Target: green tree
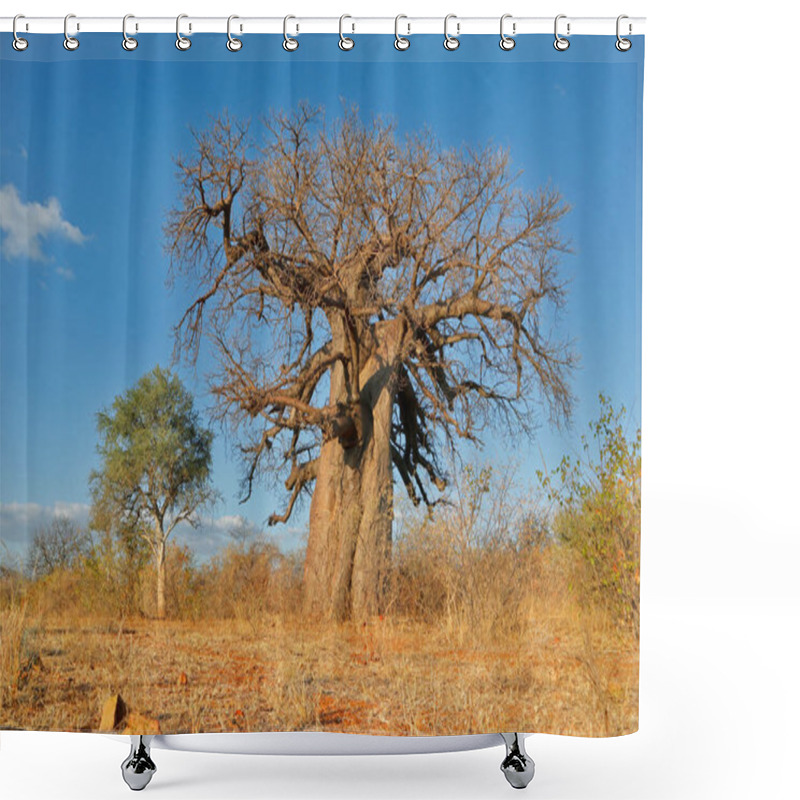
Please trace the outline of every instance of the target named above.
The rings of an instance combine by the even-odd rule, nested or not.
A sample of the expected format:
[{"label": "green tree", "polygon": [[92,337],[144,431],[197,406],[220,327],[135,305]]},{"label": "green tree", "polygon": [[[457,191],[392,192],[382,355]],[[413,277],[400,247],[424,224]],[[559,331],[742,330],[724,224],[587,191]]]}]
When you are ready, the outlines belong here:
[{"label": "green tree", "polygon": [[539,474],[540,480],[557,507],[554,519],[554,530],[560,541],[575,553],[583,570],[582,588],[596,600],[608,607],[623,624],[629,624],[638,637],[639,621],[640,521],[641,501],[641,430],[631,439],[625,433],[625,408],[614,409],[609,398],[600,393],[600,413],[597,420],[589,422],[591,437],[581,436],[584,460],[565,457],[550,475]]},{"label": "green tree", "polygon": [[97,530],[113,530],[122,538],[139,535],[147,544],[153,555],[157,571],[157,615],[163,619],[166,612],[166,541],[180,521],[197,525],[197,511],[213,501],[215,494],[210,483],[212,432],[202,426],[191,395],[171,372],[157,366],[122,395],[116,397],[110,409],[101,411],[96,418],[100,439],[97,449],[102,461],[100,469],[91,473],[90,484],[93,502],[92,523]]}]

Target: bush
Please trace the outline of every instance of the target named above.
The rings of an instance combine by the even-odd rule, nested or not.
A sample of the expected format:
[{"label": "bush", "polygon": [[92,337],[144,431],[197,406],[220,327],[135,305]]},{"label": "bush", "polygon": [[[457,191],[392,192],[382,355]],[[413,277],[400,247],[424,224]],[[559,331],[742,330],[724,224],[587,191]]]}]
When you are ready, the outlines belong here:
[{"label": "bush", "polygon": [[98,535],[89,555],[80,565],[81,585],[80,603],[83,610],[93,615],[120,619],[143,613],[145,591],[143,586],[144,574],[150,563],[151,557],[143,542],[133,537],[125,538],[105,532]]},{"label": "bush", "polygon": [[19,674],[26,655],[25,646],[26,635],[29,630],[28,625],[26,605],[10,607],[0,611],[0,711],[5,706],[10,704],[16,696]]},{"label": "bush", "polygon": [[538,540],[531,533],[531,521],[536,517],[515,489],[511,469],[499,472],[488,466],[480,468],[467,464],[458,474],[445,503],[432,510],[407,510],[398,526],[394,551],[390,610],[428,623],[442,622],[459,636],[496,634],[517,629],[528,622],[527,608],[541,561]]},{"label": "bush", "polygon": [[539,474],[542,485],[558,507],[553,520],[554,530],[560,541],[576,555],[579,570],[574,584],[584,596],[608,608],[615,616],[619,623],[632,629],[638,638],[639,624],[640,518],[641,500],[641,430],[630,440],[625,433],[625,407],[615,410],[607,397],[600,394],[600,418],[590,423],[591,437],[581,436],[585,461],[564,456],[558,468],[549,475]]},{"label": "bush", "polygon": [[29,582],[21,570],[0,563],[0,611],[18,606],[21,602],[26,593]]},{"label": "bush", "polygon": [[202,578],[204,613],[210,617],[235,619],[251,623],[259,622],[265,614],[292,613],[300,607],[302,572],[302,559],[295,555],[282,553],[276,544],[268,539],[251,532],[244,536],[240,535],[207,565],[201,569]]}]

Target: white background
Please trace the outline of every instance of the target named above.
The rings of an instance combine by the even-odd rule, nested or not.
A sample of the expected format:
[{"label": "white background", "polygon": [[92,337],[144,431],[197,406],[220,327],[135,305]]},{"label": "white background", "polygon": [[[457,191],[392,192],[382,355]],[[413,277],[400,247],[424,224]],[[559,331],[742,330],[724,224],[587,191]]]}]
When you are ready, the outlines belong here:
[{"label": "white background", "polygon": [[[647,16],[644,133],[643,550],[640,732],[620,739],[587,740],[537,735],[528,741],[538,772],[527,794],[545,800],[560,798],[797,798],[800,700],[798,673],[800,526],[798,514],[798,346],[800,342],[798,228],[797,38],[800,31],[798,4],[715,2],[583,2],[494,5],[486,1],[407,0],[401,4],[347,0],[347,7],[303,0],[278,5],[239,0],[234,8],[209,0],[180,3],[143,0],[129,7],[116,0],[87,0],[71,5],[45,0],[19,0],[19,7],[3,11],[31,16],[96,15],[285,15],[460,15]],[[471,753],[401,757],[291,758],[189,754],[154,751],[159,770],[146,793],[154,798],[432,798],[500,798],[512,793],[499,771],[501,748]],[[101,736],[4,732],[0,752],[0,792],[5,799],[129,797],[118,770],[128,746]]]}]

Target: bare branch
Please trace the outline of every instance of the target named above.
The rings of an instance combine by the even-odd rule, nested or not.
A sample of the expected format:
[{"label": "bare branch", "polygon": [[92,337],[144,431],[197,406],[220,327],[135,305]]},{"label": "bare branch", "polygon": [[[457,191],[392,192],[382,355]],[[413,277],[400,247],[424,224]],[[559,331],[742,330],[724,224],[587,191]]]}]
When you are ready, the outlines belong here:
[{"label": "bare branch", "polygon": [[[363,418],[376,399],[369,388],[376,369],[392,373],[383,385],[392,393],[391,456],[397,475],[414,501],[433,504],[445,481],[436,456],[458,439],[479,443],[485,427],[500,424],[530,435],[541,405],[559,419],[570,414],[568,376],[573,360],[567,344],[558,340],[554,319],[566,291],[558,275],[559,258],[568,250],[557,227],[568,207],[554,190],[527,191],[507,152],[493,146],[444,149],[428,130],[400,138],[390,120],[363,121],[354,107],[329,121],[322,110],[301,103],[292,113],[276,112],[261,121],[258,131],[223,116],[195,137],[195,153],[177,162],[184,192],[167,225],[174,273],[187,277],[195,296],[177,328],[177,342],[195,355],[203,340],[214,344],[218,370],[210,379],[220,418],[241,436],[244,464],[243,496],[250,497],[254,480],[270,468],[294,473],[304,463],[316,463],[321,443],[335,437],[347,451],[362,447]],[[314,484],[315,473],[287,485],[289,507],[273,521],[288,521],[300,492]]]}]

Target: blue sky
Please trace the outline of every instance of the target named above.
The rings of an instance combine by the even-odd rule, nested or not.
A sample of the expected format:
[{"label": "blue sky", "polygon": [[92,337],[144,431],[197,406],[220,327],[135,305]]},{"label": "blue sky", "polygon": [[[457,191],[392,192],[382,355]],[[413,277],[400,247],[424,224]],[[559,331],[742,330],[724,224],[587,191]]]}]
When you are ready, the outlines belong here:
[{"label": "blue sky", "polygon": [[[596,413],[599,390],[628,407],[635,427],[640,420],[640,242],[642,38],[624,55],[614,50],[612,37],[577,37],[567,53],[556,53],[550,37],[526,37],[510,54],[499,50],[495,36],[467,37],[456,53],[445,52],[439,37],[417,37],[407,53],[396,53],[388,37],[359,37],[353,52],[341,53],[333,36],[305,36],[297,53],[285,54],[277,36],[248,37],[240,54],[227,53],[224,36],[197,36],[190,52],[178,53],[172,36],[146,36],[133,54],[121,49],[117,35],[87,35],[78,51],[67,54],[58,36],[33,36],[24,54],[0,47],[0,288],[0,536],[10,552],[19,552],[36,526],[60,512],[84,521],[89,501],[86,477],[97,464],[95,414],[156,364],[171,363],[172,330],[190,298],[183,284],[169,290],[161,224],[177,193],[173,157],[191,148],[190,126],[203,127],[209,116],[225,110],[246,118],[308,100],[338,114],[341,98],[357,103],[363,116],[393,115],[401,132],[430,125],[445,146],[492,141],[508,148],[527,189],[547,183],[558,189],[573,209],[561,227],[575,251],[563,259],[562,272],[569,281],[567,304],[559,325],[574,342],[581,362],[571,379],[576,405],[571,431],[552,431],[544,424],[534,442],[514,442],[514,452],[526,471],[556,464],[564,452],[575,451],[577,438]],[[219,435],[214,449],[214,479],[224,498],[195,539],[200,555],[211,553],[240,515],[259,527],[285,499],[260,489],[245,506],[237,503],[238,471],[229,444]],[[305,507],[286,525],[270,530],[288,548],[296,545],[306,522]],[[181,364],[179,372],[203,409],[210,403],[202,377]],[[510,451],[500,430],[483,455],[497,457]]]}]

